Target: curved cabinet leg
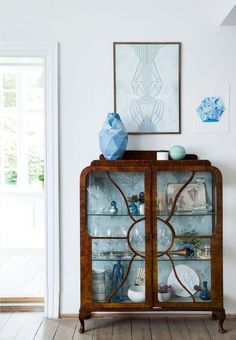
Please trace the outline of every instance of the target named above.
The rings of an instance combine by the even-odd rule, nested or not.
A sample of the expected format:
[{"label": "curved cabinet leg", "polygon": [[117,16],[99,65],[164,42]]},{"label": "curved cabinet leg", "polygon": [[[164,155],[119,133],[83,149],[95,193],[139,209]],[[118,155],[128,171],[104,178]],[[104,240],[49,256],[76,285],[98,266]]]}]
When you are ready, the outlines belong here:
[{"label": "curved cabinet leg", "polygon": [[84,333],[85,329],[85,319],[87,319],[91,317],[91,312],[87,310],[80,310],[79,315],[80,324],[81,324],[79,332],[82,333]]},{"label": "curved cabinet leg", "polygon": [[215,312],[212,312],[212,318],[213,320],[217,320],[217,316]]},{"label": "curved cabinet leg", "polygon": [[224,308],[223,310],[213,312],[212,315],[212,316],[214,315],[217,320],[218,318],[219,328],[219,332],[221,333],[225,333],[226,331],[223,326],[223,324],[225,320],[226,316]]}]

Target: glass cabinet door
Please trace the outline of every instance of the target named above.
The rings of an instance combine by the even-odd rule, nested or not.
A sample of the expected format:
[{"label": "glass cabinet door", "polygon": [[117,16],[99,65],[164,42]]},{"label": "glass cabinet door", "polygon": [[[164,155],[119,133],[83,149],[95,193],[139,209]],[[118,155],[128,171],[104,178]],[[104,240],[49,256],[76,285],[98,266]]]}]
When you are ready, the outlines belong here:
[{"label": "glass cabinet door", "polygon": [[156,205],[157,216],[156,231],[156,243],[157,259],[155,268],[157,281],[157,303],[180,302],[184,303],[211,302],[211,250],[213,246],[214,236],[217,220],[216,192],[214,175],[210,172],[167,172],[161,171],[156,174],[157,185],[156,192],[157,196]]},{"label": "glass cabinet door", "polygon": [[93,303],[129,303],[133,304],[142,303],[147,303],[147,294],[145,289],[146,283],[145,275],[146,267],[146,258],[147,241],[145,236],[147,231],[146,220],[146,213],[150,200],[147,201],[148,195],[145,183],[146,181],[144,172],[104,172],[91,172],[87,175],[86,186],[86,222],[87,232],[90,236],[91,246],[92,275],[91,294]]}]

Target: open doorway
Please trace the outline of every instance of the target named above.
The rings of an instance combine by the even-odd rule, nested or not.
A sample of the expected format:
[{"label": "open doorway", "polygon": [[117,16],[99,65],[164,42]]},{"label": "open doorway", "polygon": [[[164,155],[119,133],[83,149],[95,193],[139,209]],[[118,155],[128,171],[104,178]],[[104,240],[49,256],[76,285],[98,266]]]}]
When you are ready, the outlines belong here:
[{"label": "open doorway", "polygon": [[44,264],[44,240],[45,222],[44,213],[45,209],[44,186],[44,171],[45,163],[44,148],[45,144],[44,121],[45,96],[44,75],[44,63],[43,58],[1,57],[0,62],[0,294],[1,302],[10,303],[43,302],[45,294],[44,289],[45,285]]},{"label": "open doorway", "polygon": [[4,311],[5,305],[16,306],[30,304],[45,305],[45,317],[58,317],[59,309],[59,242],[58,147],[58,102],[57,43],[38,44],[0,43],[0,50],[0,311]]}]

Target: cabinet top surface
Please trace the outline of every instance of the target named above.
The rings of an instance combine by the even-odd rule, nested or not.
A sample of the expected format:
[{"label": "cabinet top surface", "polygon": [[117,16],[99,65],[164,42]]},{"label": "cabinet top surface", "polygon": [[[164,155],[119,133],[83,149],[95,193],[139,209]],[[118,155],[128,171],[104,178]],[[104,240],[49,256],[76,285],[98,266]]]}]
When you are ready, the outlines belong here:
[{"label": "cabinet top surface", "polygon": [[103,155],[100,155],[99,160],[95,160],[91,162],[91,166],[128,166],[132,165],[137,166],[165,166],[170,167],[181,166],[211,166],[211,162],[208,160],[198,160],[197,155],[191,154],[187,154],[183,160],[156,160],[156,151],[145,151],[139,150],[135,151],[129,150],[124,154],[122,159],[118,160],[106,160]]}]

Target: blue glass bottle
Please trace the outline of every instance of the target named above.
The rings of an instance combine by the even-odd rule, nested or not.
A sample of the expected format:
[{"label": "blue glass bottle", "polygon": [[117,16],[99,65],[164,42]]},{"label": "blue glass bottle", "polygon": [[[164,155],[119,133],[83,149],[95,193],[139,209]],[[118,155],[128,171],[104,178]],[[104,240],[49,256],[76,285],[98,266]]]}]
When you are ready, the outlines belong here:
[{"label": "blue glass bottle", "polygon": [[199,296],[201,300],[210,300],[210,293],[207,286],[208,282],[207,281],[203,281],[203,287],[199,295]]},{"label": "blue glass bottle", "polygon": [[137,205],[133,202],[130,202],[129,206],[129,210],[132,215],[137,215],[138,213],[138,209]]}]

